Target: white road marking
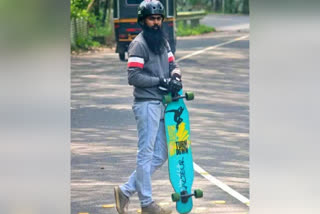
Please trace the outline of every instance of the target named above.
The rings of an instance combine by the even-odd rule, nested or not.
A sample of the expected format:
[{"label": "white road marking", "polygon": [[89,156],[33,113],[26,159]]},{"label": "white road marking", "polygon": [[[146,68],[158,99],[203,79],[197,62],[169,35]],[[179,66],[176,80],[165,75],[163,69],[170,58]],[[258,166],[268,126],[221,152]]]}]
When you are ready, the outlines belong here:
[{"label": "white road marking", "polygon": [[[194,167],[194,170],[214,184],[235,198],[248,206],[249,206],[249,199],[245,197],[231,188],[227,185],[217,179],[211,175],[195,163],[193,163]],[[193,56],[198,55],[210,50],[215,49],[222,46],[233,43],[237,41],[245,39],[249,37],[249,35],[244,35],[246,36],[239,37],[229,41],[213,46],[209,47],[199,51],[197,51],[193,53],[180,58],[175,61],[178,62],[179,62],[185,59],[189,58]]]},{"label": "white road marking", "polygon": [[222,43],[219,44],[214,46],[211,46],[202,50],[194,52],[194,53],[187,55],[176,60],[176,62],[179,62],[183,60],[191,57],[205,52],[209,50],[215,49],[222,46],[232,43],[236,42],[237,41],[242,40],[249,37],[249,35],[244,35],[246,36],[239,37],[229,41]]},{"label": "white road marking", "polygon": [[248,206],[249,206],[249,199],[245,197],[231,188],[227,185],[217,179],[213,176],[211,175],[203,169],[198,165],[195,163],[193,163],[194,169],[197,172],[205,178],[209,180],[209,181],[217,186],[232,196]]}]

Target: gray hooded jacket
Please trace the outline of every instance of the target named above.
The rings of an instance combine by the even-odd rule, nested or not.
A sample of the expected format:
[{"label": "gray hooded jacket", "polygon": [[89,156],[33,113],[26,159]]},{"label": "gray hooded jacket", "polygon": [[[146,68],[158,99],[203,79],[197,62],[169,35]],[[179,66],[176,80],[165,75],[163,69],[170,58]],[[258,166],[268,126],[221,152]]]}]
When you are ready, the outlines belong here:
[{"label": "gray hooded jacket", "polygon": [[135,98],[135,101],[156,100],[162,100],[164,93],[158,88],[160,80],[160,78],[169,78],[175,73],[181,74],[180,70],[175,62],[173,54],[168,43],[167,44],[166,52],[165,50],[162,55],[156,55],[149,49],[147,44],[141,32],[130,44],[128,51],[129,58],[128,61],[128,84],[134,86],[134,90],[133,94]]}]

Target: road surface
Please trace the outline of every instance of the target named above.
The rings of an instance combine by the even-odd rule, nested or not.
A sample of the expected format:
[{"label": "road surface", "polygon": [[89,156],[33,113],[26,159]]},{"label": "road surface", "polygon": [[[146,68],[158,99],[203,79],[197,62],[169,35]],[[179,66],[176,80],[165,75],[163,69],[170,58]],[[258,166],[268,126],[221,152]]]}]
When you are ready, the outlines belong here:
[{"label": "road surface", "polygon": [[[194,188],[204,189],[204,198],[194,200],[194,210],[190,213],[241,214],[248,213],[249,206],[239,198],[249,199],[249,52],[249,38],[247,32],[222,32],[184,38],[178,38],[176,57],[183,73],[183,79],[184,91],[195,91],[195,100],[187,103],[190,115],[191,129],[191,139],[193,147],[193,158],[195,163],[206,172],[195,171]],[[117,214],[114,206],[113,187],[126,181],[135,166],[137,138],[136,126],[131,107],[133,99],[132,94],[132,87],[127,84],[126,63],[119,61],[118,56],[113,50],[106,50],[102,52],[72,57],[72,98],[71,121],[72,125],[71,162],[71,213],[107,214]],[[153,192],[154,200],[175,210],[175,205],[170,199],[172,188],[169,181],[167,163],[153,175]],[[131,198],[130,213],[138,213],[140,209],[137,194]],[[225,185],[231,189],[223,189],[221,185]]]},{"label": "road surface", "polygon": [[209,14],[201,20],[200,19],[200,23],[206,25],[214,27],[218,31],[249,31],[250,26],[249,23],[249,16],[247,15],[235,15],[213,14]]}]

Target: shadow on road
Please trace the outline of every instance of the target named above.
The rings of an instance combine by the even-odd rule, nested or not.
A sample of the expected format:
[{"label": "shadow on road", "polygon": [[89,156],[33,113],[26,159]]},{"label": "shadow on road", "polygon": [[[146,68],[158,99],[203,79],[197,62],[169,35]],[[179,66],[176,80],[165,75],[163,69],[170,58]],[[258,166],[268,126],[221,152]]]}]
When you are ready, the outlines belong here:
[{"label": "shadow on road", "polygon": [[[132,100],[132,89],[127,83],[126,63],[119,61],[117,55],[112,53],[102,53],[89,56],[73,57],[72,64],[71,126],[72,130],[71,159],[71,181],[72,213],[84,212],[95,213],[116,213],[115,209],[102,209],[101,204],[114,204],[112,186],[125,182],[135,166],[135,160],[137,139],[136,126],[131,108]],[[249,198],[249,87],[248,40],[240,42],[219,48],[180,62],[180,66],[183,72],[183,78],[184,90],[195,91],[195,100],[187,103],[190,115],[191,129],[191,137],[194,155],[194,161],[210,173],[245,196]],[[201,188],[206,190],[205,200],[198,201],[196,213],[229,213],[233,211],[247,211],[246,207],[236,200],[200,176],[196,174],[194,188]],[[174,204],[170,202],[170,196],[172,189],[168,179],[166,163],[154,176],[153,192],[157,201],[161,201],[174,209]],[[140,207],[135,196],[130,206],[133,214]],[[229,205],[222,206],[212,204],[212,200],[222,200],[228,201]],[[190,53],[192,49],[177,52],[177,57]]]}]

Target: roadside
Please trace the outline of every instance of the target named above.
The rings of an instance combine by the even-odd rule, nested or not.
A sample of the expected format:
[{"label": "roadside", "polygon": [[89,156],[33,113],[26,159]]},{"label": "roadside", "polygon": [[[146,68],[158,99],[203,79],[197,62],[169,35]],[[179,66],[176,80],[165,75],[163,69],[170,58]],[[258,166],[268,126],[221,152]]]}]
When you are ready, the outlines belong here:
[{"label": "roadside", "polygon": [[249,32],[250,28],[250,17],[249,15],[231,14],[209,14],[201,20],[200,21],[201,24],[213,27],[215,27],[216,31],[236,31]]}]

